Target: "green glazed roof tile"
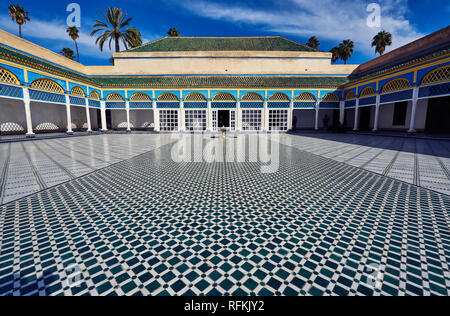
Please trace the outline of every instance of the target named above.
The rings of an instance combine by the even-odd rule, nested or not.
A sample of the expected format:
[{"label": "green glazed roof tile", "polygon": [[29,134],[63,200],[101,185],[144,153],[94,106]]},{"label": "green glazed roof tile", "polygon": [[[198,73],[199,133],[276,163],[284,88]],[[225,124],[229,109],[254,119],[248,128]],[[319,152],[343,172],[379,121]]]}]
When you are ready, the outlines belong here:
[{"label": "green glazed roof tile", "polygon": [[96,77],[94,81],[103,86],[143,86],[166,87],[320,87],[337,87],[348,82],[347,77],[311,77],[289,76],[154,76],[150,77]]},{"label": "green glazed roof tile", "polygon": [[319,52],[319,50],[314,49],[302,44],[301,44],[279,36],[275,37],[166,37],[127,51],[125,52],[166,52],[189,51],[284,51],[307,52]]}]

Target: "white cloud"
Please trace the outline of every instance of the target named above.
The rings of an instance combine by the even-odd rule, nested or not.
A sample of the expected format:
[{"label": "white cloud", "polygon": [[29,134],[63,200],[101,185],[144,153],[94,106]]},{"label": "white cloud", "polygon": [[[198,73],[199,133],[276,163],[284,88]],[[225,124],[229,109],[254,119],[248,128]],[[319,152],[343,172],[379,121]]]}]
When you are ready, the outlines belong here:
[{"label": "white cloud", "polygon": [[393,44],[388,51],[401,46],[423,36],[413,27],[405,16],[408,11],[407,0],[380,0],[382,28],[371,28],[367,26],[367,18],[369,14],[366,10],[369,1],[361,0],[343,0],[339,1],[331,0],[285,0],[283,9],[274,5],[274,9],[257,9],[244,5],[227,5],[215,2],[202,0],[188,0],[178,3],[191,12],[201,16],[216,20],[221,20],[261,27],[264,31],[275,32],[281,34],[289,34],[307,37],[314,35],[323,40],[333,41],[337,44],[344,39],[352,39],[355,43],[355,49],[369,56],[374,56],[374,50],[371,46],[371,40],[376,33],[383,29],[393,33]]},{"label": "white cloud", "polygon": [[[68,47],[75,50],[74,44],[72,40],[66,32],[67,27],[66,24],[59,21],[45,21],[34,18],[32,21],[24,25],[22,29],[23,37],[31,41],[42,39],[50,43],[46,48],[50,49],[58,53],[64,47]],[[97,58],[108,58],[111,56],[111,52],[104,50],[104,52],[100,52],[99,48],[95,43],[95,39],[85,32],[80,31],[80,36],[77,41],[80,53],[80,59],[84,56],[88,55]],[[16,35],[18,32],[18,25],[12,22],[9,16],[4,15],[0,15],[0,24],[1,28]]]},{"label": "white cloud", "polygon": [[[56,20],[50,21],[46,21],[33,18],[33,20],[24,25],[22,32],[24,38],[31,41],[42,40],[46,41],[45,47],[59,53],[63,47],[69,47],[75,51],[74,43],[67,33],[66,34],[67,25]],[[95,37],[90,37],[90,32],[85,32],[81,27],[80,32],[80,36],[77,41],[80,53],[80,60],[83,64],[83,56],[88,56],[97,59],[102,59],[106,61],[110,58],[113,52],[109,50],[109,43],[107,40],[102,53],[99,48],[95,43]],[[18,25],[12,22],[10,17],[6,15],[0,15],[0,27],[5,30],[13,34],[18,34]],[[159,36],[155,34],[150,34],[150,36],[142,38],[144,43],[157,39]],[[114,51],[114,43],[112,43],[112,48]]]}]

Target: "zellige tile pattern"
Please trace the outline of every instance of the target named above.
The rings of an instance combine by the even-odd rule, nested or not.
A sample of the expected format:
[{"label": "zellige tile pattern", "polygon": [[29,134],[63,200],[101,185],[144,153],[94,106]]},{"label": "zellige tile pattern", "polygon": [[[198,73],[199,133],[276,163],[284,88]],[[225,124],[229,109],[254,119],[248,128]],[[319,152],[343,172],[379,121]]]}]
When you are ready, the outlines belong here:
[{"label": "zellige tile pattern", "polygon": [[[280,146],[280,167],[277,173],[265,174],[260,173],[261,164],[252,162],[176,163],[171,158],[170,144],[135,157],[0,207],[0,294],[7,295],[328,295],[450,295],[449,263],[450,259],[450,196],[431,191],[299,150],[291,146]],[[376,283],[371,282],[374,265],[378,270]],[[80,277],[73,287],[73,266]],[[111,147],[111,158],[117,152]],[[213,141],[205,137],[205,143]]]}]

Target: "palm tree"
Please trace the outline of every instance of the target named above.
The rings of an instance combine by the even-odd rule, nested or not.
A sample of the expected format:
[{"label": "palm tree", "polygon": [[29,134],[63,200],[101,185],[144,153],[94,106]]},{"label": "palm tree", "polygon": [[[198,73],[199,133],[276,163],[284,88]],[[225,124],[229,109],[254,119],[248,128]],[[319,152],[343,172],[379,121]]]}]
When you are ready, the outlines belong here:
[{"label": "palm tree", "polygon": [[63,48],[61,52],[60,52],[63,56],[72,60],[76,59],[75,58],[73,50],[69,48]]},{"label": "palm tree", "polygon": [[340,60],[341,58],[344,62],[344,64],[346,64],[348,59],[349,59],[354,52],[354,45],[353,41],[349,40],[344,40],[339,46],[339,50]]},{"label": "palm tree", "polygon": [[309,42],[305,45],[307,46],[314,49],[318,49],[319,45],[320,47],[320,42],[317,37],[313,36],[307,41]]},{"label": "palm tree", "polygon": [[106,15],[100,12],[106,21],[95,20],[94,29],[91,33],[91,37],[100,32],[104,32],[96,40],[96,44],[98,44],[101,51],[103,51],[103,47],[106,41],[109,39],[109,47],[111,50],[111,44],[113,40],[115,44],[115,52],[120,52],[120,40],[126,49],[133,46],[136,41],[141,38],[141,33],[136,28],[132,27],[127,28],[130,24],[131,18],[127,18],[127,13],[123,14],[122,9],[108,7]]},{"label": "palm tree", "polygon": [[68,27],[66,31],[74,42],[75,42],[76,51],[77,55],[77,60],[79,63],[79,52],[77,42],[78,37],[79,39],[79,30],[74,26],[70,26],[72,27]]},{"label": "palm tree", "polygon": [[378,33],[378,34],[374,36],[372,43],[372,47],[375,47],[375,53],[379,53],[381,57],[385,51],[387,45],[388,46],[392,45],[392,34],[388,32],[383,30]]},{"label": "palm tree", "polygon": [[337,62],[341,57],[340,56],[340,52],[339,47],[336,46],[334,47],[330,50],[330,53],[332,53],[332,62],[333,64]]},{"label": "palm tree", "polygon": [[137,36],[139,37],[132,37],[132,39],[130,45],[131,48],[135,48],[141,46],[142,46],[143,42],[141,36]]},{"label": "palm tree", "polygon": [[168,32],[166,33],[171,37],[176,37],[180,36],[180,32],[175,28],[170,28]]},{"label": "palm tree", "polygon": [[19,26],[19,37],[22,38],[22,25],[26,23],[26,22],[31,20],[28,15],[29,13],[22,7],[17,4],[14,5],[10,5],[8,6],[9,12],[9,14],[14,22],[16,22]]}]

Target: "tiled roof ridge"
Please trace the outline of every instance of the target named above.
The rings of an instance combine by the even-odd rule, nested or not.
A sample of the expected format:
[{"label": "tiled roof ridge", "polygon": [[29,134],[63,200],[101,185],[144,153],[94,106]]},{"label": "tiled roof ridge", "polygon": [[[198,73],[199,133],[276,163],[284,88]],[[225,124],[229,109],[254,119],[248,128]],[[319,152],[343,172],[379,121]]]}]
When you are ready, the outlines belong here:
[{"label": "tiled roof ridge", "polygon": [[[166,40],[194,39],[198,40],[205,39],[239,39],[280,39],[290,43],[291,44],[300,47],[306,51],[315,52],[322,52],[322,51],[310,47],[305,44],[297,42],[280,35],[268,35],[266,36],[166,36],[152,41],[131,49],[120,52],[121,53],[143,52],[140,50],[147,48],[151,48],[155,44],[161,41]],[[284,49],[279,51],[285,51]],[[243,49],[244,51],[247,49]]]}]

